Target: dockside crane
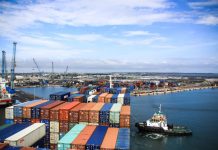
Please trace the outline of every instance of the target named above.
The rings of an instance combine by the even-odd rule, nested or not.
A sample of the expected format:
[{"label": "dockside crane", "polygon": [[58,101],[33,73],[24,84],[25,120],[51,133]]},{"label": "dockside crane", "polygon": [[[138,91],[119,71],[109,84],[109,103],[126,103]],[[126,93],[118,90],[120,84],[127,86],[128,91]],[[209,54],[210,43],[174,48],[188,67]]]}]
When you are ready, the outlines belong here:
[{"label": "dockside crane", "polygon": [[6,52],[4,51],[2,51],[2,80],[5,80],[6,78]]},{"label": "dockside crane", "polygon": [[44,85],[48,83],[43,79],[43,77],[42,73],[35,59],[33,57],[33,60],[38,70],[39,74],[40,77],[41,75],[42,79],[42,84]]},{"label": "dockside crane", "polygon": [[16,59],[16,44],[18,43],[14,42],[13,43],[13,52],[11,66],[11,80],[10,85],[11,91],[10,89],[11,92],[9,93],[14,94],[15,92],[14,86],[15,74],[16,61],[15,57]]}]

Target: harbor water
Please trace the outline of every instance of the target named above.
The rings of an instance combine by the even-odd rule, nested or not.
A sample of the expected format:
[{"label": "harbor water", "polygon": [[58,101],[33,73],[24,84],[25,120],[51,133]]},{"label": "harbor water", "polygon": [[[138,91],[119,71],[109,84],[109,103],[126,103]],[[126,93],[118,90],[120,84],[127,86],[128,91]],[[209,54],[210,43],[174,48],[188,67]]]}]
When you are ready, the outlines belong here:
[{"label": "harbor water", "polygon": [[[208,89],[204,90],[189,91],[163,95],[145,96],[131,97],[131,150],[158,150],[162,149],[166,150],[170,149],[183,150],[185,149],[190,150],[212,150],[217,149],[218,145],[217,141],[218,137],[217,138],[218,132],[217,128],[218,122],[218,89]],[[158,111],[159,104],[162,104],[162,111],[167,115],[168,123],[188,126],[193,132],[193,136],[183,137],[176,137],[164,136],[156,134],[146,134],[138,133],[137,128],[133,127],[135,123],[144,121],[151,117],[155,111]],[[49,94],[60,91],[76,91],[76,88],[52,87],[37,87],[33,88],[24,88],[18,89],[29,93],[34,94],[39,97],[48,98]],[[4,112],[2,107],[1,109],[1,121],[1,125],[4,117]]]}]

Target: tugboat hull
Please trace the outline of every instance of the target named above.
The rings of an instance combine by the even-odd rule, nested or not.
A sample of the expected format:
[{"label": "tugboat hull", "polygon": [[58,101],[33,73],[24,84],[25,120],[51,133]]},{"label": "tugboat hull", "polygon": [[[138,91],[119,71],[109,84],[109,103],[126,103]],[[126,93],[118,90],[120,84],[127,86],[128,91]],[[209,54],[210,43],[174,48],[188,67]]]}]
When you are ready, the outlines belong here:
[{"label": "tugboat hull", "polygon": [[139,132],[152,133],[159,133],[167,135],[178,136],[187,136],[192,135],[192,131],[191,130],[186,128],[187,127],[180,126],[176,126],[168,125],[169,130],[168,128],[168,130],[164,130],[163,128],[158,127],[154,127],[146,126],[148,125],[144,122],[142,123],[137,123],[134,125],[138,128]]}]

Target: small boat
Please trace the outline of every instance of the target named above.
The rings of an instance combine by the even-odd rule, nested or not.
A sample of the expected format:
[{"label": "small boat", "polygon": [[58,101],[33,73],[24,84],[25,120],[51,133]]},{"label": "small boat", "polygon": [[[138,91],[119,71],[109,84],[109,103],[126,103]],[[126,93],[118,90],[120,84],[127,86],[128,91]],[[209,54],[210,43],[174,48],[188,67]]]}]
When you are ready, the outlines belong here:
[{"label": "small boat", "polygon": [[154,113],[154,115],[152,117],[145,122],[139,122],[134,125],[138,128],[139,132],[152,133],[159,133],[168,135],[181,136],[187,136],[192,135],[192,131],[186,127],[184,126],[173,125],[167,124],[167,120],[165,115],[161,112],[161,106],[160,104],[159,111],[160,112]]}]

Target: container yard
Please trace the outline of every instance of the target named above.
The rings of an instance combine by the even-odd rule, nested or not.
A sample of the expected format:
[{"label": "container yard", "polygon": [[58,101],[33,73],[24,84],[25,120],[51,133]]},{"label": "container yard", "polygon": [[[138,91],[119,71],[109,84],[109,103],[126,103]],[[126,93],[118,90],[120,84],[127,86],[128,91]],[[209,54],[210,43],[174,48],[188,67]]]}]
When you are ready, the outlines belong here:
[{"label": "container yard", "polygon": [[[4,126],[0,128],[0,134],[7,133],[7,134],[0,136],[1,142],[6,144],[1,146],[3,146],[21,149],[29,149],[45,148],[54,150],[81,149],[130,149],[129,145],[129,138],[125,138],[124,142],[128,143],[126,147],[120,146],[119,141],[122,141],[122,135],[119,134],[121,129],[129,130],[130,126],[130,93],[125,93],[126,89],[119,88],[119,90],[114,90],[106,89],[102,92],[98,92],[97,88],[84,87],[79,90],[79,93],[61,92],[50,94],[50,99],[40,99],[32,100],[11,106],[5,108],[5,123],[9,126]],[[125,135],[130,137],[130,132],[129,135]]]}]

